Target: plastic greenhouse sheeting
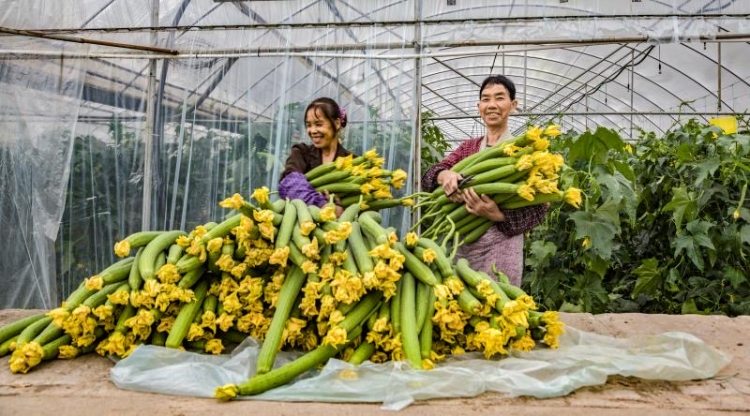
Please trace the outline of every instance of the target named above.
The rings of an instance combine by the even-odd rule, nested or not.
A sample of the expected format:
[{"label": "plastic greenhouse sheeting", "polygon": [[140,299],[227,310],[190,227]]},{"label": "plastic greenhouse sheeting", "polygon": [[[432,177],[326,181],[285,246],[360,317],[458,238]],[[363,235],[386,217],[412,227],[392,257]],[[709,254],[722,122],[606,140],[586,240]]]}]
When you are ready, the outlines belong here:
[{"label": "plastic greenhouse sheeting", "polygon": [[[216,203],[225,196],[264,185],[275,188],[290,145],[306,139],[301,111],[317,96],[331,96],[347,109],[350,120],[342,142],[357,154],[374,147],[385,157],[389,168],[402,168],[417,178],[420,143],[417,130],[419,114],[428,113],[451,142],[484,133],[475,110],[480,82],[491,73],[506,73],[517,83],[519,111],[510,121],[513,130],[554,119],[566,129],[582,130],[602,125],[620,130],[624,137],[637,137],[641,128],[659,132],[690,116],[705,119],[717,114],[744,113],[750,109],[750,67],[745,62],[750,52],[750,1],[681,0],[626,2],[591,0],[562,3],[558,0],[444,2],[416,0],[307,0],[243,2],[172,0],[83,0],[69,3],[52,0],[0,0],[0,28],[38,31],[42,36],[69,37],[161,48],[174,54],[0,32],[0,228],[9,232],[0,247],[0,268],[7,276],[0,281],[0,307],[53,308],[83,280],[114,262],[113,242],[142,229],[187,229],[225,216]],[[401,209],[386,213],[386,221],[399,229],[409,228],[410,216]]]},{"label": "plastic greenhouse sheeting", "polygon": [[[285,401],[364,402],[382,402],[384,409],[399,410],[416,400],[456,397],[472,397],[485,392],[496,392],[514,396],[522,395],[543,398],[565,395],[581,387],[604,384],[610,374],[671,381],[711,378],[730,361],[730,357],[688,333],[677,332],[627,339],[620,339],[578,330],[568,327],[557,350],[539,349],[498,360],[484,360],[476,352],[449,359],[430,371],[412,370],[403,361],[374,364],[368,361],[357,367],[336,359],[331,360],[320,370],[304,374],[293,383],[254,396],[237,398]],[[212,356],[153,346],[141,345],[128,357],[118,362],[111,370],[111,379],[119,388],[175,395],[213,397],[214,388],[230,383],[240,383],[252,375],[258,351],[257,343],[249,337],[229,355]],[[279,367],[300,353],[280,352],[276,360]]]}]

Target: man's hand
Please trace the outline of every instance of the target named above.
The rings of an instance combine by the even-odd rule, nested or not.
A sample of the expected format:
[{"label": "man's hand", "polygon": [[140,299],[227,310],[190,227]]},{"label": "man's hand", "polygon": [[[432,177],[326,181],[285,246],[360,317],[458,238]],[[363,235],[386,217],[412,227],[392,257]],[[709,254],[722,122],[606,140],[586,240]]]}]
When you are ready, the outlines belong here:
[{"label": "man's hand", "polygon": [[450,195],[448,198],[453,202],[459,203],[463,201],[463,196],[461,190],[458,189],[458,183],[463,177],[459,174],[450,170],[444,170],[437,175],[437,181],[443,188],[446,195]]},{"label": "man's hand", "polygon": [[489,196],[485,195],[479,196],[472,187],[463,191],[463,198],[468,212],[474,215],[483,217],[494,222],[500,222],[505,220],[505,216],[498,206]]}]

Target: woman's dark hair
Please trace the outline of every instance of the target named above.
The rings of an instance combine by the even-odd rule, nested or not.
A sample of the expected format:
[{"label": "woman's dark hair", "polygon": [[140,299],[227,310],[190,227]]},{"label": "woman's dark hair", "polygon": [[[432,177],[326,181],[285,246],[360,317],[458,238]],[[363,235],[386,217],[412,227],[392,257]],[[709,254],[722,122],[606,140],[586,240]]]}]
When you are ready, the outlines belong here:
[{"label": "woman's dark hair", "polygon": [[487,86],[492,85],[501,85],[505,87],[508,91],[511,100],[515,100],[516,94],[516,88],[514,84],[510,79],[505,76],[501,75],[493,75],[486,78],[481,85],[479,95],[480,100],[483,91]]},{"label": "woman's dark hair", "polygon": [[[347,117],[346,113],[333,99],[326,97],[321,97],[312,101],[307,107],[304,113],[305,117],[311,109],[320,110],[324,118],[328,120],[335,129],[336,128],[335,120],[339,120],[343,129],[347,124]],[[338,130],[335,131],[338,133]]]}]

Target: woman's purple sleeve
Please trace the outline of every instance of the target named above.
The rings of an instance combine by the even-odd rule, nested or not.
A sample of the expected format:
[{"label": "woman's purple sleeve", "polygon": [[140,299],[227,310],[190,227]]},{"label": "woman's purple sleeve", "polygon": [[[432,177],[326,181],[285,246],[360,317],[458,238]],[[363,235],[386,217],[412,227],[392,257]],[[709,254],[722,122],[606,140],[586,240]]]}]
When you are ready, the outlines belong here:
[{"label": "woman's purple sleeve", "polygon": [[296,172],[291,172],[284,177],[279,184],[279,194],[281,198],[300,199],[309,205],[315,205],[321,207],[325,205],[327,201],[323,195],[315,190],[302,173]]}]

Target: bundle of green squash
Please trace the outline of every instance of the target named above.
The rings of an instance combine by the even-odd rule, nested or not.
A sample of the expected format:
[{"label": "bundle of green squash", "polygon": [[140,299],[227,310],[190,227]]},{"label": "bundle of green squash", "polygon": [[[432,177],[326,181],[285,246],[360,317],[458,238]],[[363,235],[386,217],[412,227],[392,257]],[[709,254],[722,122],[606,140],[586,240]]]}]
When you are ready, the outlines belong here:
[{"label": "bundle of green squash", "polygon": [[[309,206],[300,200],[270,200],[270,191],[264,187],[254,190],[251,203],[237,193],[219,204],[236,212],[221,223],[207,223],[189,231],[145,231],[132,234],[115,245],[114,252],[122,259],[86,280],[56,309],[16,321],[0,328],[0,356],[11,354],[9,363],[12,373],[25,373],[45,360],[73,358],[92,351],[104,356],[126,357],[141,343],[215,354],[225,353],[249,336],[261,341],[255,376],[238,385],[216,386],[216,398],[227,400],[239,395],[253,395],[284,384],[334,357],[356,364],[364,362],[407,361],[413,368],[428,370],[447,357],[477,350],[487,358],[507,356],[512,350],[527,351],[539,345],[556,348],[564,327],[556,312],[537,312],[534,300],[499,272],[492,276],[473,270],[465,260],[453,260],[456,244],[448,251],[450,237],[440,243],[410,231],[400,239],[395,230],[382,227],[379,209],[397,206],[414,206],[414,196],[435,204],[438,194],[417,193],[409,197],[393,198],[390,188],[401,188],[406,178],[404,172],[382,170],[382,158],[372,151],[360,157],[339,158],[307,173],[309,182],[347,208],[338,217],[333,202],[323,207]],[[281,350],[302,350],[304,355],[274,370],[275,355]],[[466,166],[482,162],[474,158]]]},{"label": "bundle of green squash", "polygon": [[[461,189],[471,188],[479,195],[486,195],[505,209],[516,209],[534,205],[564,202],[578,209],[582,203],[582,191],[572,186],[560,191],[560,172],[565,166],[563,155],[549,152],[550,140],[560,135],[560,128],[554,124],[546,127],[531,126],[523,133],[509,140],[505,140],[463,159],[450,168],[463,178]],[[482,217],[476,216],[468,212],[465,204],[452,202],[445,193],[442,187],[438,187],[433,192],[422,195],[416,207],[421,209],[423,216],[413,227],[424,229],[422,235],[429,238],[436,238],[440,236],[445,240],[454,242],[454,247],[475,242],[492,226],[492,222]]]},{"label": "bundle of green squash", "polygon": [[[394,230],[382,227],[378,211],[362,209],[368,204],[351,203],[338,218],[332,203],[320,209],[295,199],[270,202],[268,189],[260,188],[253,193],[254,204],[235,194],[220,204],[238,212],[220,223],[208,223],[189,231],[149,231],[134,233],[115,245],[115,254],[124,258],[84,281],[57,309],[10,323],[0,329],[0,356],[10,354],[9,365],[13,373],[25,373],[45,360],[72,358],[89,352],[126,358],[140,343],[218,354],[227,351],[250,335],[261,341],[256,374],[240,385],[217,386],[216,397],[223,399],[256,394],[292,381],[298,375],[335,357],[354,363],[405,360],[414,368],[428,370],[449,356],[479,350],[487,358],[504,356],[513,350],[527,351],[541,344],[555,348],[564,327],[555,312],[538,312],[532,299],[500,273],[493,277],[471,269],[464,260],[454,261],[436,241],[411,233],[399,238]],[[304,356],[273,370],[274,358],[280,349],[305,351]]]}]

